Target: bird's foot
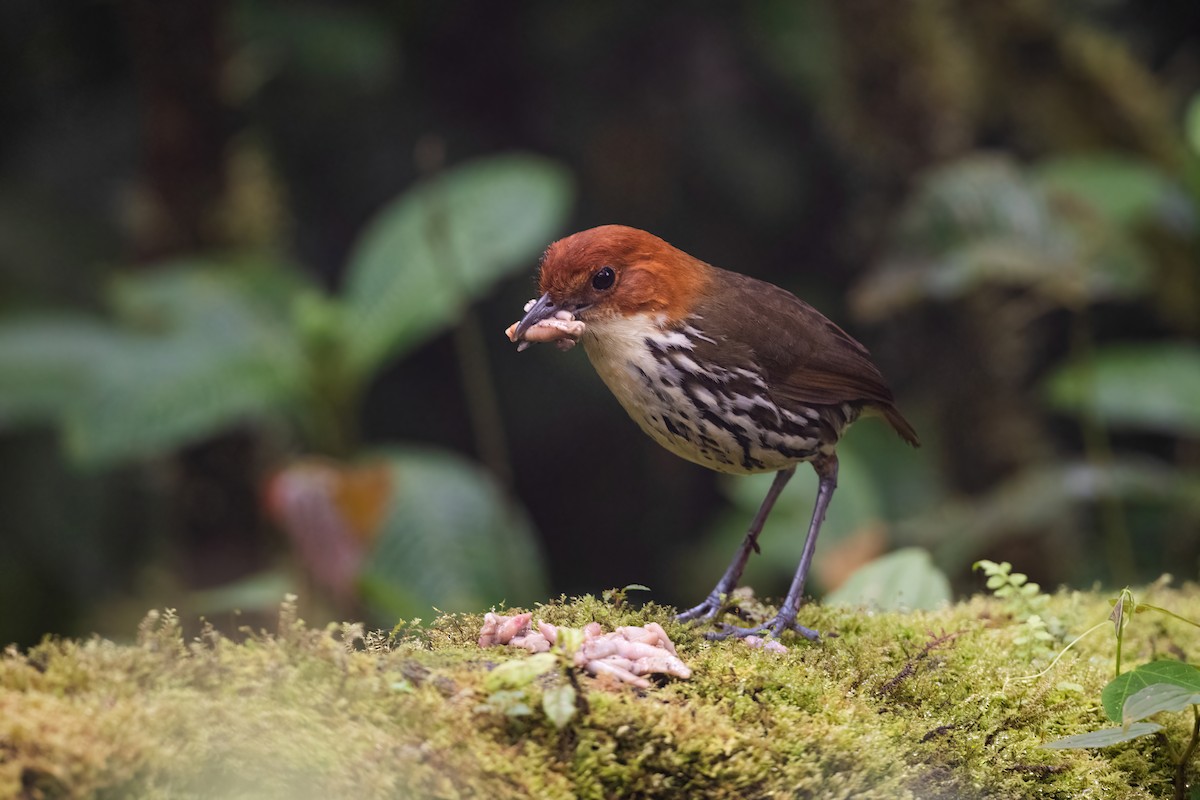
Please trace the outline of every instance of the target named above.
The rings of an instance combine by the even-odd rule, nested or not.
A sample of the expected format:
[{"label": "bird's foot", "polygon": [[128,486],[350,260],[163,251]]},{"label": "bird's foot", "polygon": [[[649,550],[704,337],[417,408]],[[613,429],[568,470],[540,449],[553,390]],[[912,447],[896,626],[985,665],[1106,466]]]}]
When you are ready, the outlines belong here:
[{"label": "bird's foot", "polygon": [[821,637],[818,632],[800,625],[795,620],[795,614],[786,614],[781,612],[763,624],[752,627],[742,627],[725,624],[721,626],[721,630],[707,633],[705,637],[711,640],[723,640],[729,638],[742,638],[768,633],[780,640],[784,631],[791,630],[811,641],[818,641]]},{"label": "bird's foot", "polygon": [[725,593],[714,591],[701,603],[676,615],[675,619],[679,622],[685,622],[697,620],[709,621],[715,619],[722,611],[726,605],[728,597]]}]

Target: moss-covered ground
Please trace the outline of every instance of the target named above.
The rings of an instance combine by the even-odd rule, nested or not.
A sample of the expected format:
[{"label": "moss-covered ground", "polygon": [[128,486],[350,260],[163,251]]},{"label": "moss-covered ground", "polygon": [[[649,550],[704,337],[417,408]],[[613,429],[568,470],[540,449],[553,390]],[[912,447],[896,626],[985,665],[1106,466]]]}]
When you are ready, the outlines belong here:
[{"label": "moss-covered ground", "polygon": [[[708,642],[699,630],[673,623],[668,608],[620,603],[588,598],[551,602],[534,610],[539,618],[565,625],[663,623],[694,674],[690,681],[670,680],[644,692],[580,676],[587,706],[561,730],[550,724],[537,704],[543,687],[560,678],[555,672],[528,687],[530,715],[510,717],[489,704],[484,678],[497,663],[524,656],[520,651],[474,645],[482,615],[447,615],[425,629],[363,636],[361,626],[307,627],[285,603],[278,631],[228,638],[208,629],[189,639],[171,614],[150,614],[134,644],[51,640],[24,653],[10,647],[0,661],[0,797],[63,798],[318,798],[763,798],[767,797],[872,798],[1143,798],[1171,796],[1174,773],[1168,745],[1153,735],[1106,751],[1050,751],[1038,747],[1050,739],[1107,726],[1099,705],[1100,688],[1113,676],[1114,643],[1111,625],[1090,634],[1042,678],[1020,679],[1045,667],[1061,643],[1030,643],[1002,600],[977,598],[934,613],[874,613],[809,605],[801,614],[805,624],[832,634],[818,643],[793,642],[785,655],[751,649],[740,642]],[[1197,650],[1195,630],[1168,618],[1139,615],[1129,630],[1124,653],[1128,666],[1155,657],[1186,658]],[[1111,609],[1104,594],[1064,592],[1052,598],[1043,615],[1065,641],[1106,617]],[[1150,601],[1192,618],[1200,617],[1200,589],[1154,589]],[[1191,718],[1168,721],[1168,736],[1182,742]]]}]

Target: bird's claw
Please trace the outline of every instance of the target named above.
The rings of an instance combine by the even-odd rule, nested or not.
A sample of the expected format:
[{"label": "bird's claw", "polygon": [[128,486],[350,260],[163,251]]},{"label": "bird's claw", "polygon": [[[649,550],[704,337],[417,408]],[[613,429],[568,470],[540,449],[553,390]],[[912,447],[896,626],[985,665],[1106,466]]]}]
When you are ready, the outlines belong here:
[{"label": "bird's claw", "polygon": [[728,594],[715,591],[699,604],[676,615],[675,619],[679,622],[686,622],[699,620],[708,622],[715,619],[727,606]]},{"label": "bird's claw", "polygon": [[709,621],[715,618],[721,612],[721,604],[711,604],[707,601],[698,605],[681,613],[677,614],[675,618],[677,622],[687,622],[696,620]]},{"label": "bird's claw", "polygon": [[781,639],[784,631],[791,630],[811,641],[817,641],[821,638],[818,632],[800,625],[792,618],[788,618],[782,614],[777,616],[760,625],[752,627],[742,627],[725,624],[720,626],[720,630],[707,633],[706,638],[710,640],[718,641],[730,638],[742,638],[768,633],[773,636],[776,640]]}]

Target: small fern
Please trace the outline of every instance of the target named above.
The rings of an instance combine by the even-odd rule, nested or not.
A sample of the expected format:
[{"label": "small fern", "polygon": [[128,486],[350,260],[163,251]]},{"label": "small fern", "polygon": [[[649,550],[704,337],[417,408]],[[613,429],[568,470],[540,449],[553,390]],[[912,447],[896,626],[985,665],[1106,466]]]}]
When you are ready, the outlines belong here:
[{"label": "small fern", "polygon": [[1006,561],[999,563],[985,559],[973,563],[973,569],[982,571],[987,578],[986,586],[998,598],[1004,599],[1010,607],[1015,618],[1021,624],[1022,630],[1014,639],[1014,644],[1031,649],[1046,648],[1055,638],[1055,633],[1050,629],[1059,627],[1057,620],[1047,620],[1043,615],[1050,597],[1043,593],[1039,584],[1029,580],[1027,575],[1013,571],[1012,564]]}]

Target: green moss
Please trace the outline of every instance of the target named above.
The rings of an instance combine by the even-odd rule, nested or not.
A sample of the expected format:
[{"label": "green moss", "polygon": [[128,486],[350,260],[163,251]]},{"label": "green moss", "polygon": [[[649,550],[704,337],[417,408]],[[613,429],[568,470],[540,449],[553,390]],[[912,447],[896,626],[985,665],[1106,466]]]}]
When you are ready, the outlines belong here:
[{"label": "green moss", "polygon": [[[284,605],[278,633],[249,635],[235,641],[207,628],[187,642],[173,614],[150,614],[135,644],[50,640],[22,654],[11,647],[0,660],[0,797],[228,797],[579,798],[929,797],[1149,798],[1169,792],[1174,773],[1165,747],[1154,736],[1104,751],[1049,751],[1038,748],[1044,741],[1105,726],[1098,695],[1113,671],[1111,631],[1097,630],[1040,679],[1023,679],[1047,666],[1054,653],[1013,646],[1020,629],[1002,603],[980,597],[937,612],[879,614],[815,606],[804,609],[804,623],[832,634],[819,643],[795,642],[785,655],[754,650],[736,642],[708,642],[699,629],[672,623],[669,609],[584,597],[539,605],[535,615],[561,625],[663,623],[695,675],[641,692],[582,678],[588,709],[559,731],[539,713],[513,718],[484,708],[483,678],[495,663],[522,655],[506,649],[480,650],[474,643],[483,615],[446,615],[426,629],[402,627],[394,637],[347,625],[315,629],[296,619],[294,606]],[[1180,622],[1139,617],[1127,634],[1128,664],[1191,646],[1192,636]],[[1072,637],[1108,614],[1104,596],[1064,592],[1052,598],[1045,612]],[[1152,602],[1200,618],[1200,591],[1156,589]],[[1179,741],[1184,724],[1167,729]]]}]

